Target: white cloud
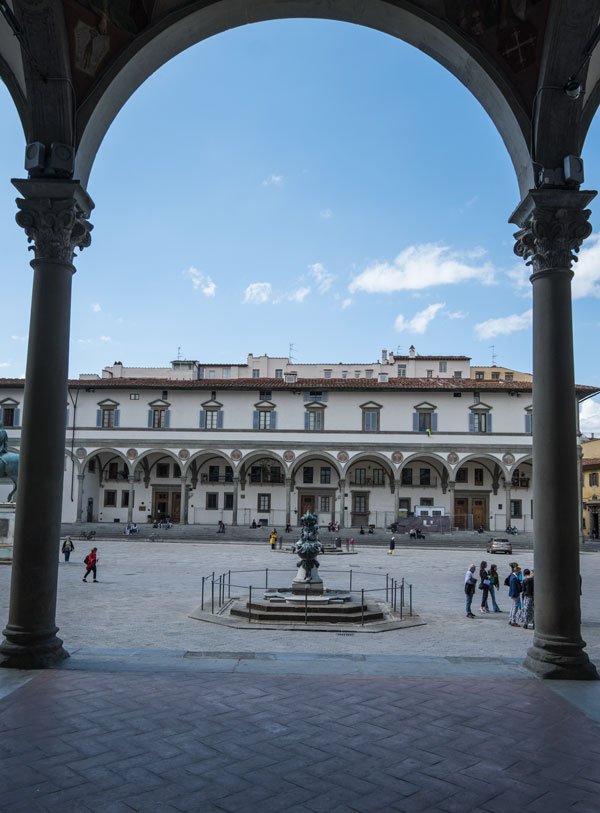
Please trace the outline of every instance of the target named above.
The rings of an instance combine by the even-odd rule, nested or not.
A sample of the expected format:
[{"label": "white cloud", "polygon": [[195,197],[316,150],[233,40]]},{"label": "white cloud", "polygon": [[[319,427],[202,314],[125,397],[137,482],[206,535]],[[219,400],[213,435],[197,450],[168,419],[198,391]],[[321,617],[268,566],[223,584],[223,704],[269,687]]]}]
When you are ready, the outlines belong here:
[{"label": "white cloud", "polygon": [[582,432],[587,435],[595,434],[596,435],[600,434],[600,403],[592,398],[583,402],[580,407],[580,427]]},{"label": "white cloud", "polygon": [[103,335],[99,337],[100,341],[104,342],[108,342],[111,341],[111,338],[112,337]]},{"label": "white cloud", "polygon": [[86,344],[90,344],[92,343],[92,339],[81,339],[81,338],[77,340],[79,342],[77,343]]},{"label": "white cloud", "polygon": [[91,304],[91,310],[96,313],[101,311],[102,309],[100,303],[96,302]]},{"label": "white cloud", "polygon": [[330,219],[333,217],[333,213],[331,209],[332,208],[326,208],[320,211],[320,217],[325,220]]},{"label": "white cloud", "polygon": [[574,299],[577,299],[589,296],[600,298],[600,233],[595,233],[586,241],[579,254],[579,261],[573,264],[574,277],[572,283],[572,295]]},{"label": "white cloud", "polygon": [[462,256],[448,247],[435,244],[423,244],[410,246],[400,253],[393,262],[376,262],[371,264],[352,281],[349,287],[350,292],[363,291],[370,293],[390,293],[403,290],[420,290],[435,286],[461,283],[471,279],[485,284],[493,283],[494,271],[490,262],[474,264],[467,261],[482,259],[482,249],[478,248],[471,252],[465,252]]},{"label": "white cloud", "polygon": [[25,341],[27,340],[27,336],[11,335],[11,340],[18,341]]},{"label": "white cloud", "polygon": [[199,290],[204,296],[211,297],[215,296],[216,288],[216,284],[212,281],[211,277],[199,271],[192,265],[185,273],[191,279],[193,290]]},{"label": "white cloud", "polygon": [[261,182],[263,187],[274,186],[280,186],[283,182],[283,176],[274,174],[272,174]]},{"label": "white cloud", "polygon": [[341,305],[341,309],[344,310],[351,306],[352,304],[352,300],[351,298],[347,298],[342,301]]},{"label": "white cloud", "polygon": [[511,281],[513,287],[519,295],[530,299],[532,295],[532,286],[529,279],[532,270],[523,263],[520,264],[516,266],[511,270],[507,272],[507,275]]},{"label": "white cloud", "polygon": [[310,287],[301,287],[287,295],[287,299],[293,302],[302,303],[307,296],[310,292]]},{"label": "white cloud", "polygon": [[475,332],[478,339],[488,339],[500,335],[506,335],[529,328],[532,322],[532,310],[530,309],[520,314],[515,314],[504,317],[488,320],[475,325]]},{"label": "white cloud", "polygon": [[262,304],[267,302],[271,299],[272,293],[272,287],[270,283],[256,282],[258,283],[252,283],[246,288],[244,296],[244,303],[257,304]]},{"label": "white cloud", "polygon": [[331,288],[336,277],[325,269],[322,263],[317,262],[308,266],[310,275],[314,280],[318,290],[322,294],[327,292]]},{"label": "white cloud", "polygon": [[12,366],[12,364],[8,362],[0,362],[0,368],[7,368]]},{"label": "white cloud", "polygon": [[445,303],[437,303],[429,306],[416,314],[412,319],[408,320],[401,314],[397,316],[394,326],[396,330],[400,332],[405,331],[409,331],[418,334],[424,334],[429,324],[436,316],[439,311],[445,307]]},{"label": "white cloud", "polygon": [[452,312],[448,310],[445,314],[448,319],[453,320],[457,320],[464,319],[468,316],[468,312],[458,311]]}]

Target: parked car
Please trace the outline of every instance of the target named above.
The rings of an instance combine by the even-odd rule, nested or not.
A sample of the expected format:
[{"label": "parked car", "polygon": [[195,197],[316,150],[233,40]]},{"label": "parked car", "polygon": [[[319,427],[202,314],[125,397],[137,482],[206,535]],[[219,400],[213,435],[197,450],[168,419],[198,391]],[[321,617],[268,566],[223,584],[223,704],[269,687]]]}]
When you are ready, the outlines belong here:
[{"label": "parked car", "polygon": [[512,543],[506,538],[491,538],[488,543],[486,549],[488,553],[499,553],[512,554]]}]

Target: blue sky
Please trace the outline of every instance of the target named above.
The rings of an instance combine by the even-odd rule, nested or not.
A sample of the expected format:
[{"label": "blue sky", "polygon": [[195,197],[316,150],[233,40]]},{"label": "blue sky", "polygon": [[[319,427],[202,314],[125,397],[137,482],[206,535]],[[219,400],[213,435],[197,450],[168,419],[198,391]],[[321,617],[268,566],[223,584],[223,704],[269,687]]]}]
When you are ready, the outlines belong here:
[{"label": "blue sky", "polygon": [[[74,284],[70,373],[97,372],[115,360],[142,366],[166,365],[178,354],[208,362],[244,362],[247,352],[287,355],[291,343],[297,362],[374,362],[384,348],[405,352],[412,343],[421,354],[465,354],[477,362],[531,370],[530,286],[527,271],[513,253],[513,228],[506,221],[520,199],[512,165],[498,133],[479,104],[453,76],[417,50],[387,35],[346,24],[298,19],[248,26],[221,34],[185,52],[152,76],[119,113],[99,151],[88,189],[95,203],[93,245],[78,258]],[[4,272],[4,329],[0,337],[0,375],[24,375],[31,281],[25,237],[14,221],[16,195],[8,178],[23,177],[23,135],[7,91],[0,87],[0,177],[6,179],[0,197],[0,234]],[[600,385],[598,346],[600,279],[600,225],[592,203],[594,232],[581,255],[573,285],[577,382]],[[600,187],[600,125],[595,123],[585,149],[587,189]],[[585,406],[585,428],[600,432],[600,403]]]}]

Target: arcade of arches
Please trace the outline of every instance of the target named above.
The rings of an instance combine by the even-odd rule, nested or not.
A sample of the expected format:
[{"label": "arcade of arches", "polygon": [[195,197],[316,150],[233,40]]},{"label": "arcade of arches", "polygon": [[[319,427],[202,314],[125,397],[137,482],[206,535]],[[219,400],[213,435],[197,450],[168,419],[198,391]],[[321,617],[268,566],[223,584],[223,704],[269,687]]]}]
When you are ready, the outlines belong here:
[{"label": "arcade of arches", "polygon": [[[353,1],[267,0],[239,4],[226,0],[166,0],[152,4],[131,0],[125,16],[76,0],[15,0],[0,7],[0,73],[14,100],[25,134],[27,178],[13,181],[19,193],[17,221],[32,244],[34,277],[13,568],[9,617],[0,654],[6,667],[46,667],[67,655],[56,633],[57,545],[60,531],[64,438],[64,396],[67,382],[71,284],[75,249],[89,248],[93,203],[87,188],[90,170],[103,137],[119,109],[150,74],[181,50],[225,29],[257,21],[288,17],[323,17],[375,28],[415,45],[452,71],[484,106],[501,135],[512,160],[522,198],[510,220],[518,226],[515,251],[531,267],[533,292],[533,356],[535,433],[533,439],[536,589],[536,629],[525,664],[543,677],[595,679],[598,674],[586,655],[580,632],[579,577],[579,507],[571,304],[571,267],[578,249],[590,232],[588,205],[596,193],[579,189],[584,179],[580,157],[585,137],[600,100],[599,0],[489,3],[388,0]],[[49,336],[54,350],[54,365],[45,363]],[[33,562],[42,579],[32,577]]]}]

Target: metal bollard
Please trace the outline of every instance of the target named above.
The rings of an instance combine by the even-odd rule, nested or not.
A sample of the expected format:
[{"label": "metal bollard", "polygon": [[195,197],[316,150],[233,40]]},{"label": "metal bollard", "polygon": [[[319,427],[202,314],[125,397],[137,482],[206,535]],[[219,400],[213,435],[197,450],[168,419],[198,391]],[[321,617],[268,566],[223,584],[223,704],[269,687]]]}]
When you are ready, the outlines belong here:
[{"label": "metal bollard", "polygon": [[251,614],[252,594],[252,587],[250,584],[249,589],[248,612],[248,623],[251,623]]},{"label": "metal bollard", "polygon": [[205,577],[202,577],[201,592],[201,609],[203,612],[204,608],[204,593]]},{"label": "metal bollard", "polygon": [[214,573],[213,576],[211,580],[211,613],[214,614],[214,587],[215,583],[214,578]]},{"label": "metal bollard", "polygon": [[401,601],[403,607],[405,604],[405,582],[404,577],[402,577],[401,584]]},{"label": "metal bollard", "polygon": [[353,574],[352,569],[350,569],[349,588],[349,592],[352,592],[352,582]]},{"label": "metal bollard", "polygon": [[409,587],[409,614],[412,618],[413,613],[412,606],[412,584],[410,584]]},{"label": "metal bollard", "polygon": [[231,570],[229,570],[228,573],[228,598],[232,597],[231,596],[230,587],[231,589]]},{"label": "metal bollard", "polygon": [[348,553],[350,550],[350,548],[349,539],[346,539],[346,549]]},{"label": "metal bollard", "polygon": [[364,626],[364,589],[365,588],[361,589],[361,625]]},{"label": "metal bollard", "polygon": [[389,574],[386,573],[386,585],[385,590],[386,598],[386,602],[389,602],[388,594],[389,586]]},{"label": "metal bollard", "polygon": [[268,568],[265,568],[265,590],[268,589]]},{"label": "metal bollard", "polygon": [[403,606],[402,597],[401,595],[400,610],[400,619],[402,622],[403,618]]},{"label": "metal bollard", "polygon": [[308,624],[308,588],[305,588],[305,624]]}]

